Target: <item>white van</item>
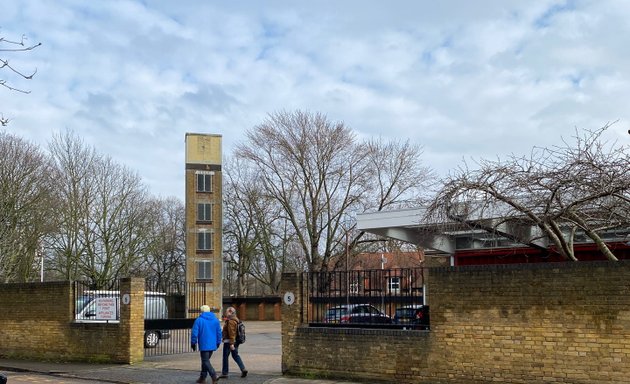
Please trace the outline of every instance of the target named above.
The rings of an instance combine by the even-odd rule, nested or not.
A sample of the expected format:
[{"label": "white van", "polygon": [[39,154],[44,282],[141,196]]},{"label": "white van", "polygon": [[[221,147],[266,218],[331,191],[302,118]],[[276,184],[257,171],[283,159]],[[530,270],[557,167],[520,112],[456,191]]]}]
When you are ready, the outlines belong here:
[{"label": "white van", "polygon": [[[120,295],[119,291],[98,290],[94,291],[85,291],[83,295],[76,300],[75,317],[75,322],[119,322],[120,316]],[[168,311],[165,293],[145,291],[145,295],[144,308],[145,320],[164,319],[168,319]],[[168,339],[170,336],[170,331],[161,329],[145,329],[144,338],[144,342],[145,348],[152,348],[156,347],[161,339]]]}]

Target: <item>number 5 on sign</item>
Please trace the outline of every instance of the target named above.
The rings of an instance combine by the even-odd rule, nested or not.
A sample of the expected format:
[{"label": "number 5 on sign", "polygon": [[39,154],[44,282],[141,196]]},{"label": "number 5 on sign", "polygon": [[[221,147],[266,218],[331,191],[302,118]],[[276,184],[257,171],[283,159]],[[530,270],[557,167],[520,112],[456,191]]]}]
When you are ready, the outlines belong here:
[{"label": "number 5 on sign", "polygon": [[284,303],[287,305],[292,305],[295,301],[295,297],[293,293],[289,291],[284,294]]}]

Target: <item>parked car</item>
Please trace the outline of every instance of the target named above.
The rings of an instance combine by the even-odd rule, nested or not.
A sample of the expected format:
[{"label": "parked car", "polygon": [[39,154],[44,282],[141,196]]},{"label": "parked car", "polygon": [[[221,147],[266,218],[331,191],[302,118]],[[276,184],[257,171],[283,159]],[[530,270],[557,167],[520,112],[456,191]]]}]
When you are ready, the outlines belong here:
[{"label": "parked car", "polygon": [[[78,322],[118,322],[120,318],[120,295],[119,291],[113,291],[98,290],[94,291],[85,291],[84,294],[77,298],[75,313],[75,320]],[[145,292],[144,308],[145,320],[164,319],[168,319],[168,310],[165,297],[165,293],[157,292]],[[170,338],[170,330],[166,329],[146,329],[144,335],[144,344],[145,348],[155,348],[161,340]]]},{"label": "parked car", "polygon": [[387,315],[378,310],[377,308],[369,304],[351,304],[349,305],[336,306],[328,309],[323,320],[326,323],[376,323],[380,324],[384,323],[388,324],[392,322],[392,319]]},{"label": "parked car", "polygon": [[412,329],[429,329],[430,324],[429,311],[429,306],[419,305],[407,305],[396,308],[393,320],[394,325],[395,324],[409,325]]}]

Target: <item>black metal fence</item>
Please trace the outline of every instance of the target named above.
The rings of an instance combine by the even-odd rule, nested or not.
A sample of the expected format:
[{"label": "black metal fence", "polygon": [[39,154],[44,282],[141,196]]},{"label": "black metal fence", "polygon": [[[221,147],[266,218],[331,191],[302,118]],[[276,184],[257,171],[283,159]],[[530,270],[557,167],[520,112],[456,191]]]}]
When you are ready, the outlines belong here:
[{"label": "black metal fence", "polygon": [[74,304],[74,318],[76,322],[118,322],[120,317],[120,305],[119,281],[113,282],[110,290],[98,289],[92,289],[90,282],[80,281],[73,282]]},{"label": "black metal fence", "polygon": [[[212,297],[215,289],[212,283],[200,282],[184,283],[165,285],[147,279],[146,283],[145,292],[164,292],[169,315],[163,318],[150,318],[145,315],[145,356],[152,356],[185,353],[191,351],[190,346],[191,329],[195,319],[200,315],[200,306],[210,303],[208,299]],[[156,345],[147,344],[147,334],[153,332],[153,338],[157,334],[160,339]],[[220,303],[215,310],[220,310]],[[216,313],[219,318],[222,314]],[[145,305],[145,314],[147,313]]]},{"label": "black metal fence", "polygon": [[304,280],[308,300],[303,311],[310,326],[356,327],[418,329],[426,330],[430,328],[429,307],[424,304],[424,268],[408,268],[404,269],[318,272],[305,273]]},{"label": "black metal fence", "polygon": [[[144,310],[145,316],[145,325],[144,338],[145,356],[152,356],[183,353],[190,351],[190,335],[192,326],[199,313],[200,306],[208,303],[214,289],[211,283],[183,283],[166,285],[147,280],[145,288]],[[110,322],[115,323],[119,322],[121,297],[118,282],[110,284],[112,290],[99,290],[91,289],[90,283],[77,280],[74,284],[74,317],[76,322],[95,323]]]}]

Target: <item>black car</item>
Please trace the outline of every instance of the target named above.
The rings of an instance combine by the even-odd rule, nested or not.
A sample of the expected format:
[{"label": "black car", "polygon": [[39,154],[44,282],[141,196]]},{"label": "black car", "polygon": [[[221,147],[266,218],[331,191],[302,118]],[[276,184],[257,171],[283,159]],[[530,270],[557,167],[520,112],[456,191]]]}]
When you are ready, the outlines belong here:
[{"label": "black car", "polygon": [[395,311],[394,319],[393,320],[394,324],[409,325],[413,329],[422,329],[424,330],[429,329],[430,324],[429,307],[422,305],[405,305],[407,306],[398,307]]},{"label": "black car", "polygon": [[324,317],[324,323],[352,323],[375,324],[391,324],[392,321],[390,317],[380,311],[375,307],[369,304],[352,304],[348,305],[345,305],[333,307],[328,309]]}]

